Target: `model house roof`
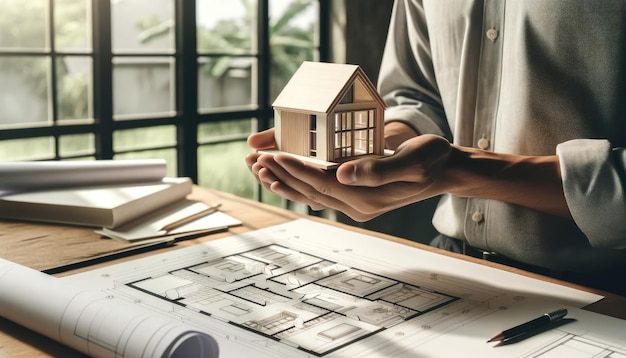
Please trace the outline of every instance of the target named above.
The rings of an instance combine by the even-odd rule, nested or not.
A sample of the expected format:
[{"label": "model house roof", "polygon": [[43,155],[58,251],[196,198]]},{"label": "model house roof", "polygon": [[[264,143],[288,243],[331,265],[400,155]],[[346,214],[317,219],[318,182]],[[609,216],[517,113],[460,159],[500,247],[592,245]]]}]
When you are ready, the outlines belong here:
[{"label": "model house roof", "polygon": [[310,62],[304,61],[273,103],[273,107],[277,108],[320,113],[329,113],[335,105],[341,101],[351,88],[354,102],[376,101],[384,108],[385,104],[373,85],[361,68],[357,65],[316,62]]}]

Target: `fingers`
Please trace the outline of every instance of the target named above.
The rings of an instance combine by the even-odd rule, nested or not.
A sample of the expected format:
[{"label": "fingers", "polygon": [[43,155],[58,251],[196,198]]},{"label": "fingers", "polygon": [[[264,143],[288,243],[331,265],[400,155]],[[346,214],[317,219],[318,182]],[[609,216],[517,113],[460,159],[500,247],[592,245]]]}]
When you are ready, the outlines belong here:
[{"label": "fingers", "polygon": [[277,180],[271,183],[269,187],[270,191],[275,193],[286,199],[291,201],[303,203],[309,206],[313,210],[321,210],[327,208],[326,206],[311,199],[299,192]]},{"label": "fingers", "polygon": [[[307,164],[288,155],[275,155],[273,161],[263,162],[263,165],[272,171],[282,185],[277,184],[272,186],[272,190],[288,190],[278,194],[282,196],[289,195],[289,199],[304,202],[311,206],[320,205],[341,211],[358,221],[368,220],[376,216],[380,215],[382,206],[377,201],[367,187],[353,187],[343,185],[337,181],[334,173]],[[296,177],[289,173],[298,173]],[[261,161],[266,157],[261,157]]]},{"label": "fingers", "polygon": [[[323,200],[325,188],[328,181],[334,180],[331,175],[318,168],[306,165],[302,162],[290,156],[278,154],[274,156],[268,155],[264,155],[259,158],[259,163],[270,171],[274,177],[263,177],[262,180],[270,180],[275,179],[271,189],[278,194],[290,200],[302,202],[313,207],[325,206],[334,208],[336,204],[327,205],[328,200]],[[291,174],[292,173],[297,173],[297,177]]]},{"label": "fingers", "polygon": [[249,169],[252,170],[252,167],[257,161],[260,154],[255,152],[247,155],[245,158],[246,163]]},{"label": "fingers", "polygon": [[256,154],[251,156],[257,159],[250,167],[264,189],[277,194],[289,200],[306,204],[315,210],[330,208],[341,211],[356,221],[367,221],[388,211],[418,200],[422,196],[424,196],[423,189],[411,182],[397,182],[377,187],[355,186],[346,186],[337,181],[335,174],[307,164],[290,156],[282,154],[272,155],[265,154],[261,155]]},{"label": "fingers", "polygon": [[254,169],[254,167],[257,162],[258,158],[260,154],[255,152],[248,154],[245,158],[246,163],[248,167],[248,168],[254,176],[257,182],[260,182],[258,175],[259,168]]},{"label": "fingers", "polygon": [[[255,152],[247,155],[245,159],[247,166],[254,176],[257,182],[261,184],[264,189],[282,196],[286,199],[307,204],[314,210],[321,210],[327,207],[307,197],[301,193],[284,184],[273,174],[272,170],[265,167],[268,161],[273,161],[273,157]],[[275,147],[274,134],[273,129],[251,135],[248,139],[248,144],[257,150]],[[260,161],[261,156],[265,156],[264,161]],[[279,170],[275,165],[274,170]]]},{"label": "fingers", "polygon": [[[310,200],[300,193],[281,183],[279,179],[274,175],[272,171],[266,167],[269,163],[273,162],[273,156],[269,155],[264,155],[257,153],[251,153],[246,158],[246,163],[258,182],[262,185],[264,189],[279,195],[286,199],[307,204],[314,210],[320,210],[325,208],[320,204]],[[279,170],[277,165],[271,166],[275,169],[272,170]]]},{"label": "fingers", "polygon": [[250,135],[247,140],[247,144],[252,148],[258,150],[276,148],[276,143],[275,139],[274,134],[275,133],[273,128],[267,130]]}]

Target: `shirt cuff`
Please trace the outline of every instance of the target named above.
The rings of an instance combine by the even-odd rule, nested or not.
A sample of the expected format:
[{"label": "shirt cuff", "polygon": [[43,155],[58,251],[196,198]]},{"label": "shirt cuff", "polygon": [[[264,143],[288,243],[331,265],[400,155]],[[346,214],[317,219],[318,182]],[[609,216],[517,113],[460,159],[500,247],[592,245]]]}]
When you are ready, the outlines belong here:
[{"label": "shirt cuff", "polygon": [[623,148],[613,149],[607,140],[582,139],[576,139],[559,144],[556,149],[560,164],[565,197],[572,216],[578,226],[587,237],[592,246],[600,248],[626,248],[626,198],[624,194],[624,163],[626,163],[626,154]]}]

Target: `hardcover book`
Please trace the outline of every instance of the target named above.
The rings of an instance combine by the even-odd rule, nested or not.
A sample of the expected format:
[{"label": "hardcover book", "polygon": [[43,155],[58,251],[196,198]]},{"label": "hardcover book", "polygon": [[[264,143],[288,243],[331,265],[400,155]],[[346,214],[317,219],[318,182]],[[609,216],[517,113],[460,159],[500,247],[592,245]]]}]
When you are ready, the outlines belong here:
[{"label": "hardcover book", "polygon": [[192,191],[192,182],[190,178],[166,178],[160,180],[142,183],[106,185],[31,191],[0,196],[0,218],[50,222],[88,226],[115,228],[171,203],[184,199]]}]

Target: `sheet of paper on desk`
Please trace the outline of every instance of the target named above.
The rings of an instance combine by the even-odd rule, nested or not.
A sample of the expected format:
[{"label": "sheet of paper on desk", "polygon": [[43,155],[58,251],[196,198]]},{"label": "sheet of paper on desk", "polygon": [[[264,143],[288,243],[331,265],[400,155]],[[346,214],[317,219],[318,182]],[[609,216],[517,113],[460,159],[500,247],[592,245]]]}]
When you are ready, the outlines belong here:
[{"label": "sheet of paper on desk", "polygon": [[[189,324],[217,339],[221,356],[280,357],[433,357],[452,356],[475,357],[543,357],[580,346],[590,349],[599,347],[622,357],[626,352],[623,334],[626,330],[626,321],[582,311],[578,308],[599,300],[602,296],[438,254],[309,220],[302,219],[260,230],[220,239],[63,278],[75,285],[134,300],[137,305],[152,309]],[[570,317],[578,320],[516,344],[498,347],[485,343],[493,333],[563,306],[570,308]]]},{"label": "sheet of paper on desk", "polygon": [[136,221],[115,229],[104,228],[95,232],[101,235],[111,238],[131,242],[156,238],[175,236],[179,236],[187,234],[200,234],[204,231],[210,231],[216,228],[223,227],[229,227],[241,225],[241,221],[221,211],[217,211],[199,218],[169,231],[161,230],[166,225],[172,223],[211,208],[207,204],[200,202],[189,200],[185,200],[167,207],[150,215],[144,217],[140,220]]}]

